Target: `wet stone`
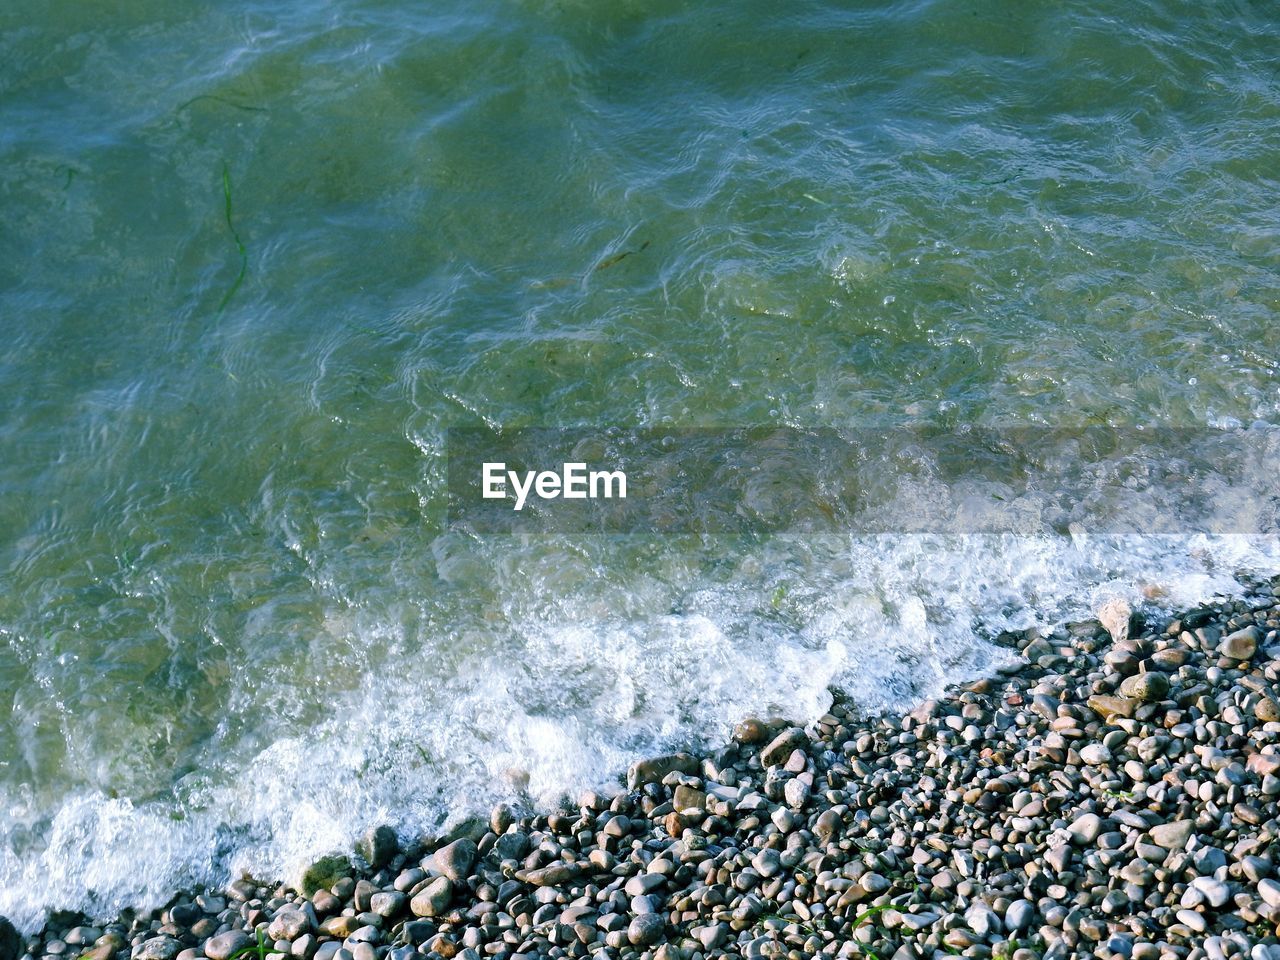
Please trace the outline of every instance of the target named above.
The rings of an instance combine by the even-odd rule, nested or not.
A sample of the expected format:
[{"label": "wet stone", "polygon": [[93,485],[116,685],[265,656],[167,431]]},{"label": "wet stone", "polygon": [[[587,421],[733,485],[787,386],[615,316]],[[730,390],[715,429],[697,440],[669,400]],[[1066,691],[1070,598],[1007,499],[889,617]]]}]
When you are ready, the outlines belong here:
[{"label": "wet stone", "polygon": [[638,761],[629,768],[627,778],[628,788],[633,790],[646,784],[660,781],[671,772],[678,772],[693,776],[698,772],[699,764],[696,758],[688,754],[681,753]]},{"label": "wet stone", "polygon": [[380,825],[368,831],[357,845],[357,852],[375,871],[387,865],[399,851],[399,845],[394,829],[385,825]]},{"label": "wet stone", "polygon": [[780,733],[761,751],[760,760],[763,766],[774,766],[785,762],[796,748],[808,741],[803,729],[796,727],[792,727]]}]

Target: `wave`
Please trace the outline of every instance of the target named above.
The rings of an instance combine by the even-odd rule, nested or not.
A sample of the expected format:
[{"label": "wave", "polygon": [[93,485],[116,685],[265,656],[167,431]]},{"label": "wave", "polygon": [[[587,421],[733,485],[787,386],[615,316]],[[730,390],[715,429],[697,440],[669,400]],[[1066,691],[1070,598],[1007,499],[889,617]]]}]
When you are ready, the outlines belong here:
[{"label": "wave", "polygon": [[[633,758],[675,748],[716,744],[745,716],[777,715],[808,722],[825,712],[836,689],[869,711],[901,707],[937,693],[947,684],[992,670],[1008,655],[995,636],[1091,616],[1108,598],[1120,596],[1137,606],[1182,607],[1241,591],[1248,580],[1280,572],[1280,548],[1274,538],[1237,535],[1082,537],[922,534],[868,537],[779,537],[746,549],[720,545],[722,565],[677,589],[661,577],[592,572],[597,556],[585,547],[573,564],[567,544],[527,543],[520,559],[524,588],[512,588],[504,629],[473,643],[445,679],[428,666],[434,651],[409,644],[328,705],[324,719],[297,735],[281,737],[240,761],[189,774],[165,797],[136,800],[90,791],[63,798],[51,812],[10,790],[2,802],[14,813],[0,830],[0,910],[26,932],[38,929],[49,909],[72,909],[100,918],[165,904],[177,889],[221,886],[236,876],[293,877],[317,855],[348,848],[371,824],[390,823],[405,837],[431,835],[502,800],[544,807],[613,779]],[[688,556],[667,558],[677,579],[689,576]],[[362,626],[351,624],[350,643],[362,643]]]}]

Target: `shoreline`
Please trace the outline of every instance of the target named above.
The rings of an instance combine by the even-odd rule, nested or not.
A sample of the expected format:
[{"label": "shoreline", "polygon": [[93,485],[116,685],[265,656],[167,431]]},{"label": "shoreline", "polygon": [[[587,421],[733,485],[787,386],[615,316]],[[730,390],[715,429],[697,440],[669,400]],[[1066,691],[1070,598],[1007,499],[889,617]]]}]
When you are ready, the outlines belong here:
[{"label": "shoreline", "polygon": [[411,960],[416,956],[481,960],[515,955],[690,960],[731,957],[1007,958],[1119,957],[1123,960],[1280,959],[1280,603],[1275,582],[1150,625],[1123,609],[1051,632],[1004,637],[1020,661],[900,715],[863,716],[838,698],[829,713],[804,729],[776,720],[746,719],[722,749],[647,759],[630,767],[625,789],[587,793],[570,809],[521,817],[501,805],[486,824],[470,821],[443,841],[401,847],[387,827],[371,832],[354,858],[325,857],[305,875],[300,889],[242,879],[218,893],[179,893],[166,909],[97,926],[78,916],[53,915],[42,934],[25,939],[0,919],[0,960]]}]

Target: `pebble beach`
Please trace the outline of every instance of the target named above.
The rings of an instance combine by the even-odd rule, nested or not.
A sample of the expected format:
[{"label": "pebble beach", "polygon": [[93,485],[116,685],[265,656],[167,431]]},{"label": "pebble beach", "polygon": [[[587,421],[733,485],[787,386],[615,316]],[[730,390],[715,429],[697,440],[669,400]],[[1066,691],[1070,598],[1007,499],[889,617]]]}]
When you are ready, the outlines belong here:
[{"label": "pebble beach", "polygon": [[1245,595],[1163,618],[1147,618],[1115,603],[1093,620],[999,638],[1010,658],[994,675],[958,686],[902,715],[865,716],[841,701],[806,728],[772,716],[744,720],[724,747],[702,756],[682,753],[637,762],[617,786],[585,794],[555,811],[524,811],[504,805],[440,838],[408,840],[383,827],[370,832],[356,850],[321,859],[292,885],[241,877],[225,889],[178,894],[164,910],[110,920],[55,913],[43,933],[27,938],[0,920],[0,960],[454,960],[531,957],[661,960],[824,957],[917,960],[947,957],[1136,960],[1280,960],[1280,606],[1275,583],[1260,583]]}]

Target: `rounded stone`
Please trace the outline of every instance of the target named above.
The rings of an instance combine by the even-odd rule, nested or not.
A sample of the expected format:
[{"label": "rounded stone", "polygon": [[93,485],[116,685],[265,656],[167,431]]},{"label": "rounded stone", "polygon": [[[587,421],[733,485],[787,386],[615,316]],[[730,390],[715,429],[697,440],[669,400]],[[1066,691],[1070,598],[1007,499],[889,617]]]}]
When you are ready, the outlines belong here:
[{"label": "rounded stone", "polygon": [[1168,694],[1170,687],[1169,678],[1162,672],[1144,672],[1127,678],[1121,683],[1119,691],[1122,696],[1129,697],[1147,702],[1157,702],[1163,700]]},{"label": "rounded stone", "polygon": [[804,807],[810,792],[808,784],[799,779],[792,779],[787,782],[784,789],[784,799],[791,808],[798,810]]},{"label": "rounded stone", "polygon": [[381,825],[369,830],[357,845],[357,851],[374,870],[378,870],[387,865],[400,849],[394,829],[386,825]]},{"label": "rounded stone", "polygon": [[1023,898],[1012,902],[1006,910],[1004,920],[1005,925],[1011,932],[1017,932],[1028,928],[1032,922],[1035,912],[1034,906],[1028,901]]},{"label": "rounded stone", "polygon": [[630,924],[627,931],[627,937],[631,944],[638,946],[649,946],[655,944],[662,938],[665,928],[665,922],[662,914],[650,913],[635,917]]},{"label": "rounded stone", "polygon": [[1186,845],[1194,829],[1194,822],[1190,820],[1180,820],[1164,824],[1156,825],[1150,829],[1149,835],[1153,843],[1167,850],[1182,850]]},{"label": "rounded stone", "polygon": [[501,837],[515,821],[514,813],[509,805],[505,803],[497,803],[492,810],[490,817],[490,827],[494,833]]},{"label": "rounded stone", "polygon": [[432,869],[454,882],[461,882],[468,877],[477,857],[477,845],[468,838],[460,838],[436,851],[431,860]]},{"label": "rounded stone", "polygon": [[[433,917],[438,915],[446,909],[452,897],[453,885],[449,878],[441,876],[432,881],[422,890],[413,897],[409,906],[416,917]],[[211,960],[219,960],[219,958],[211,958]]]},{"label": "rounded stone", "polygon": [[404,893],[397,891],[381,891],[372,896],[370,902],[371,911],[384,918],[390,918],[396,915],[404,905],[406,898]]},{"label": "rounded stone", "polygon": [[1080,816],[1070,823],[1066,829],[1068,834],[1075,843],[1082,845],[1092,844],[1097,838],[1101,832],[1102,820],[1097,814],[1085,813]]},{"label": "rounded stone", "polygon": [[1207,929],[1207,925],[1204,915],[1196,911],[1188,909],[1182,909],[1177,911],[1175,915],[1178,921],[1184,924],[1195,933],[1204,933]]},{"label": "rounded stone", "polygon": [[1258,881],[1257,890],[1258,894],[1265,903],[1274,908],[1280,908],[1280,884],[1273,880],[1268,878]]},{"label": "rounded stone", "polygon": [[1231,896],[1231,891],[1228,884],[1212,877],[1198,877],[1191,882],[1193,887],[1199,891],[1214,909],[1220,908],[1227,903]]},{"label": "rounded stone", "polygon": [[820,841],[825,843],[831,840],[841,828],[842,822],[840,815],[831,809],[827,809],[820,814],[816,820],[814,829]]},{"label": "rounded stone", "polygon": [[1251,625],[1228,635],[1222,639],[1219,648],[1219,653],[1229,658],[1242,661],[1251,659],[1256,652],[1260,636],[1260,632],[1257,627]]},{"label": "rounded stone", "polygon": [[304,911],[295,907],[288,906],[281,909],[272,920],[268,928],[267,935],[273,940],[285,940],[292,941],[313,930],[312,918]]},{"label": "rounded stone", "polygon": [[208,960],[227,960],[234,954],[253,943],[253,939],[243,930],[232,930],[211,938],[204,944],[204,952]]},{"label": "rounded stone", "polygon": [[1079,752],[1081,760],[1085,763],[1092,766],[1100,766],[1109,762],[1112,757],[1111,751],[1104,745],[1100,743],[1092,743],[1082,748]]},{"label": "rounded stone", "polygon": [[768,727],[758,719],[750,718],[738,724],[734,730],[734,739],[738,742],[744,744],[754,744],[763,743],[769,735]]}]

